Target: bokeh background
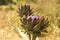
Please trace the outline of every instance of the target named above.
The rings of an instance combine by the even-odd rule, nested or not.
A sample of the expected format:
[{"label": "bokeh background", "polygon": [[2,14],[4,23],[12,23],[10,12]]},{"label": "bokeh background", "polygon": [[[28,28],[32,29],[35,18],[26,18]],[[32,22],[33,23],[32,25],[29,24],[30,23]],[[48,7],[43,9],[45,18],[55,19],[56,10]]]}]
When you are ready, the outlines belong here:
[{"label": "bokeh background", "polygon": [[0,0],[0,40],[23,40],[21,36],[20,38],[20,36],[16,30],[15,28],[14,30],[15,25],[16,27],[20,27],[19,26],[20,21],[19,23],[20,16],[19,18],[17,11],[19,6],[23,5],[28,4],[30,5],[32,10],[33,10],[33,13],[39,15],[39,16],[43,16],[47,18],[48,18],[49,22],[49,26],[46,28],[48,32],[48,33],[45,34],[47,35],[39,37],[39,40],[60,40],[60,0]]}]

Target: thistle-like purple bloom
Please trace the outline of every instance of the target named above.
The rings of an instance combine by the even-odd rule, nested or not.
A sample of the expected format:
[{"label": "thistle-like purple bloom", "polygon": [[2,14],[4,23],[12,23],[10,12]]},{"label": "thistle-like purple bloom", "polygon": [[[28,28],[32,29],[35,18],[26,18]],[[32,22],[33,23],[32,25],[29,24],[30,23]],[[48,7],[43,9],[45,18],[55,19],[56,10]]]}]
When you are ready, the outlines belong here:
[{"label": "thistle-like purple bloom", "polygon": [[27,18],[27,19],[31,18],[32,20],[37,19],[38,19],[40,18],[36,15],[32,15]]}]

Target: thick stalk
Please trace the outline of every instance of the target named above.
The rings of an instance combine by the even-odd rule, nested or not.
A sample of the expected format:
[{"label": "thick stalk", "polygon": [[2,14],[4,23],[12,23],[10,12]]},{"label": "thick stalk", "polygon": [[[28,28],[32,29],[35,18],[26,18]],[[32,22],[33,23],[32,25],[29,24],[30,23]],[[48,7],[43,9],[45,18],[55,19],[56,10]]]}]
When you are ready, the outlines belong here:
[{"label": "thick stalk", "polygon": [[37,34],[33,33],[31,35],[31,40],[36,40],[36,35]]}]

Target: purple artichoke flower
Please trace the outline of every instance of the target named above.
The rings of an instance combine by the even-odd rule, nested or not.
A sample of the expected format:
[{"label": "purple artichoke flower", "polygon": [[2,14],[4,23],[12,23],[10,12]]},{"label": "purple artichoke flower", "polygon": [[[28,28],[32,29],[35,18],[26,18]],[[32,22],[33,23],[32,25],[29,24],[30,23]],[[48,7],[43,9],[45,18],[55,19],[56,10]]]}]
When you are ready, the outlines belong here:
[{"label": "purple artichoke flower", "polygon": [[30,19],[31,17],[32,20],[37,19],[39,19],[39,16],[35,15],[32,15],[30,16],[26,19]]}]

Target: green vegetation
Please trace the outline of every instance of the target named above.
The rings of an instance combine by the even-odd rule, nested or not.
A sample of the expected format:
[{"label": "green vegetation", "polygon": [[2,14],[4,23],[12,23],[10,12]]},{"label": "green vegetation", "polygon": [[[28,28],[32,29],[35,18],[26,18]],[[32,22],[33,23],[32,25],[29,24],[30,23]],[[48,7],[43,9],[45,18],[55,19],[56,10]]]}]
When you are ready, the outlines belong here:
[{"label": "green vegetation", "polygon": [[17,4],[12,0],[0,0],[0,5],[4,5],[11,4]]}]

